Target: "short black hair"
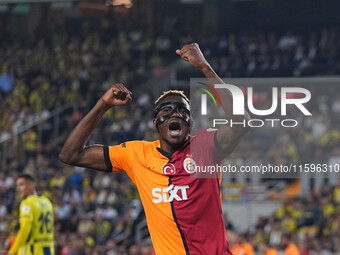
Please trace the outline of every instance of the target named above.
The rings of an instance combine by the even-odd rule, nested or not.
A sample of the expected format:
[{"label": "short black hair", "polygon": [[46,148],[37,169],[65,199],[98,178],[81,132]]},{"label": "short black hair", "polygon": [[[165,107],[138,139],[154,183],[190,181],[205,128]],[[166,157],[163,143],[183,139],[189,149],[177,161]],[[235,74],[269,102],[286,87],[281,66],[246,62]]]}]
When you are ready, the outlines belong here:
[{"label": "short black hair", "polygon": [[22,178],[23,178],[28,181],[34,183],[35,183],[35,178],[31,175],[27,173],[24,173],[20,174],[17,178],[17,179]]},{"label": "short black hair", "polygon": [[184,93],[184,91],[174,90],[167,90],[169,91],[164,91],[162,95],[158,97],[158,99],[153,103],[156,105],[164,98],[168,96],[173,96],[171,95],[180,96],[188,103],[190,103],[190,101]]}]

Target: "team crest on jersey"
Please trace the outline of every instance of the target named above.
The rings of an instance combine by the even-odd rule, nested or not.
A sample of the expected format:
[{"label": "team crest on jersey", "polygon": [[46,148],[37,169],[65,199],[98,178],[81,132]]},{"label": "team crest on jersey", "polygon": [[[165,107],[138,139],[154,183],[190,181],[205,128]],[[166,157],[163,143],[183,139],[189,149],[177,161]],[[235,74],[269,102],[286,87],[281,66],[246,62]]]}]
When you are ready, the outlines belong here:
[{"label": "team crest on jersey", "polygon": [[183,162],[183,167],[186,172],[190,174],[195,173],[196,171],[196,162],[193,160],[192,155],[188,155],[187,153],[186,157]]},{"label": "team crest on jersey", "polygon": [[24,205],[26,206],[23,206],[21,210],[22,210],[22,213],[26,213],[25,214],[30,212],[31,209],[30,208],[28,205]]},{"label": "team crest on jersey", "polygon": [[170,163],[169,163],[165,165],[164,165],[162,169],[163,174],[168,175],[174,175],[176,173],[176,169],[174,165]]}]

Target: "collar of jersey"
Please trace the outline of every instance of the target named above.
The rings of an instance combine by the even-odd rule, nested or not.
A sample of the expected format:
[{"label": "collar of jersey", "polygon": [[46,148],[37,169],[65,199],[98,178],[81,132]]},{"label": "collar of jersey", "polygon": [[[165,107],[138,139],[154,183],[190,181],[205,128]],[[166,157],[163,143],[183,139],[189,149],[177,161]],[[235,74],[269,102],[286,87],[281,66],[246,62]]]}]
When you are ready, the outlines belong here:
[{"label": "collar of jersey", "polygon": [[[191,137],[190,134],[188,139],[183,145],[180,149],[171,154],[172,153],[169,153],[165,152],[164,150],[160,148],[160,141],[158,140],[157,139],[156,148],[155,152],[158,157],[166,158],[170,160],[173,155],[179,152],[184,148],[191,142],[192,136]],[[166,154],[170,154],[168,155]],[[169,157],[167,156],[171,156]]]}]

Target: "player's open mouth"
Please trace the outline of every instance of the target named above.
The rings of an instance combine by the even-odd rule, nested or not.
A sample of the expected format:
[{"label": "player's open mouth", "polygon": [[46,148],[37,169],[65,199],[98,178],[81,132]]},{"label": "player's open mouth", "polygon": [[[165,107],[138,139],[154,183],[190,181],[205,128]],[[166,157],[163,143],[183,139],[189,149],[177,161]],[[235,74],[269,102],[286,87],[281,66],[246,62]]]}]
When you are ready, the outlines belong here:
[{"label": "player's open mouth", "polygon": [[177,136],[181,135],[182,132],[181,123],[177,121],[176,121],[169,123],[169,134],[172,136]]}]

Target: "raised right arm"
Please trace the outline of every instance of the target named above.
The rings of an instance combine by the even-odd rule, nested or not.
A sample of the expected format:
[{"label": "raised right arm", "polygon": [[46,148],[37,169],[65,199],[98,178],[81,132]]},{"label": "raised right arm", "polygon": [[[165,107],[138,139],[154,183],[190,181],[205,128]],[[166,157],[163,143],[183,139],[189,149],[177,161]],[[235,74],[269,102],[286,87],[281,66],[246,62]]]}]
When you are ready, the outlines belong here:
[{"label": "raised right arm", "polygon": [[66,164],[94,169],[106,172],[107,168],[104,155],[104,145],[93,145],[87,146],[86,143],[89,137],[106,111],[114,106],[121,106],[127,104],[132,99],[130,91],[125,88],[122,84],[115,84],[108,90],[106,92],[91,110],[79,123],[72,132],[65,143],[59,155],[59,159]]}]

